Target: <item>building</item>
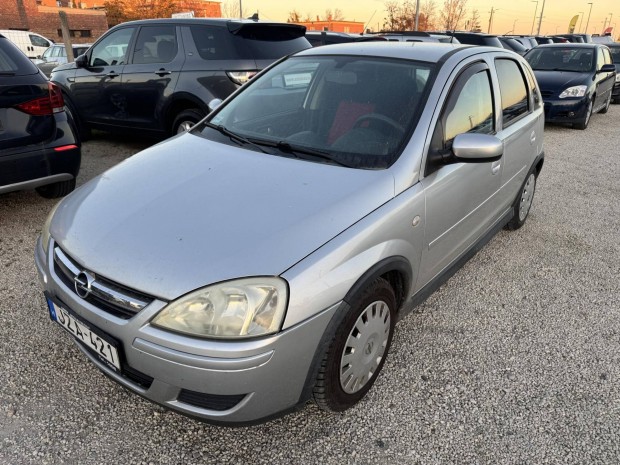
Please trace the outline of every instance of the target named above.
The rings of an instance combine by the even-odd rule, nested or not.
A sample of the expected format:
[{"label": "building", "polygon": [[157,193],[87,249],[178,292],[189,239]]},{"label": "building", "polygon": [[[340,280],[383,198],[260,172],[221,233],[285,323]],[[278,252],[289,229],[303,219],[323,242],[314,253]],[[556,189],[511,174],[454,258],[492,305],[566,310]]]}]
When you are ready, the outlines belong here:
[{"label": "building", "polygon": [[36,32],[48,38],[58,42],[62,42],[62,34],[59,15],[59,11],[64,11],[67,15],[71,36],[74,43],[82,43],[93,42],[108,29],[105,11],[97,9],[103,7],[103,0],[96,4],[91,0],[84,2],[65,0],[0,0],[0,29],[10,29]]},{"label": "building", "polygon": [[308,31],[328,31],[350,33],[364,33],[364,23],[353,21],[322,21],[318,20],[316,21],[308,21],[295,23],[305,26]]},{"label": "building", "polygon": [[175,3],[175,11],[182,12],[189,11],[193,11],[195,18],[218,18],[222,17],[221,8],[221,4],[219,1],[199,0],[177,0]]}]

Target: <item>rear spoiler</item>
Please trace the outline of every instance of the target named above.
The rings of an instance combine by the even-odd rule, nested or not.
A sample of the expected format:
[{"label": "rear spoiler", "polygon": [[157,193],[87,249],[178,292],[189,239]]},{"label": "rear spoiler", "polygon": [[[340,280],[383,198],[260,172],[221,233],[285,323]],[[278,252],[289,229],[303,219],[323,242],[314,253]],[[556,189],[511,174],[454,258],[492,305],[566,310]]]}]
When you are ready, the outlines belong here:
[{"label": "rear spoiler", "polygon": [[227,23],[228,30],[234,35],[251,32],[253,30],[264,30],[275,29],[281,33],[284,32],[292,38],[303,37],[306,31],[306,27],[298,24],[272,22],[242,21],[231,21]]}]

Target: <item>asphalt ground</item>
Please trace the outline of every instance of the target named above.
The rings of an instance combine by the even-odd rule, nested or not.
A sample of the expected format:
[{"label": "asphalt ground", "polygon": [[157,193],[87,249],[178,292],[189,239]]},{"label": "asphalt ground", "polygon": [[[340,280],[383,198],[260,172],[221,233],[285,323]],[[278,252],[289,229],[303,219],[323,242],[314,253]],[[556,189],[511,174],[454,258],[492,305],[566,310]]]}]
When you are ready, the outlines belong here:
[{"label": "asphalt ground", "polygon": [[[33,245],[53,202],[39,197],[32,191],[0,195],[0,464],[123,464],[276,463],[307,464],[620,464],[620,106],[612,106],[607,115],[595,115],[586,132],[558,126],[546,126],[546,160],[527,225],[515,232],[502,231],[414,313],[399,323],[384,370],[364,402],[342,414],[326,414],[310,403],[301,411],[255,427],[227,428],[212,426],[173,413],[142,399],[110,381],[84,358],[64,331],[50,322],[33,262]],[[144,147],[145,143],[99,135],[85,145],[79,184]]]}]

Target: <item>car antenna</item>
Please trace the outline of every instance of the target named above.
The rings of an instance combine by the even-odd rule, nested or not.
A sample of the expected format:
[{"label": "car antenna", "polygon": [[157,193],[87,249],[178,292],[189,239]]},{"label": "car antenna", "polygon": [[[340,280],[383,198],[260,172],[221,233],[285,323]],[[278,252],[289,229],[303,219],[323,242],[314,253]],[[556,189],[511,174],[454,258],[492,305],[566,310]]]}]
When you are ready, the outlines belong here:
[{"label": "car antenna", "polygon": [[454,32],[455,34],[456,29],[453,29],[452,32],[450,42],[450,44],[453,44],[454,36]]}]

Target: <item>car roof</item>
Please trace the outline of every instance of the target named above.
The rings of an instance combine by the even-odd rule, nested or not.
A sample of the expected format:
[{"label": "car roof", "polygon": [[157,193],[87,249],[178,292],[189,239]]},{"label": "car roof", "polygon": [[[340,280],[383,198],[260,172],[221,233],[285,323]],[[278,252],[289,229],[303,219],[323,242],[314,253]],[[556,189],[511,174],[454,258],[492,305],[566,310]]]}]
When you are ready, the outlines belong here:
[{"label": "car roof", "polygon": [[456,44],[425,42],[356,42],[352,43],[339,44],[303,50],[295,54],[295,56],[353,55],[379,57],[414,60],[435,63],[439,62],[454,54],[461,53],[464,57],[486,52],[499,53],[503,52],[513,54],[513,53],[496,47],[480,46],[474,46],[463,44]]},{"label": "car roof", "polygon": [[576,43],[567,42],[563,43],[544,44],[540,45],[536,48],[591,48],[595,48],[599,47],[605,44],[589,43]]},{"label": "car roof", "polygon": [[213,18],[160,18],[158,19],[145,19],[121,23],[115,27],[131,25],[142,25],[165,24],[184,24],[207,25],[217,25],[222,26],[230,24],[243,25],[247,24],[278,25],[282,26],[282,25],[294,27],[304,28],[306,27],[292,23],[256,20],[248,19]]}]

